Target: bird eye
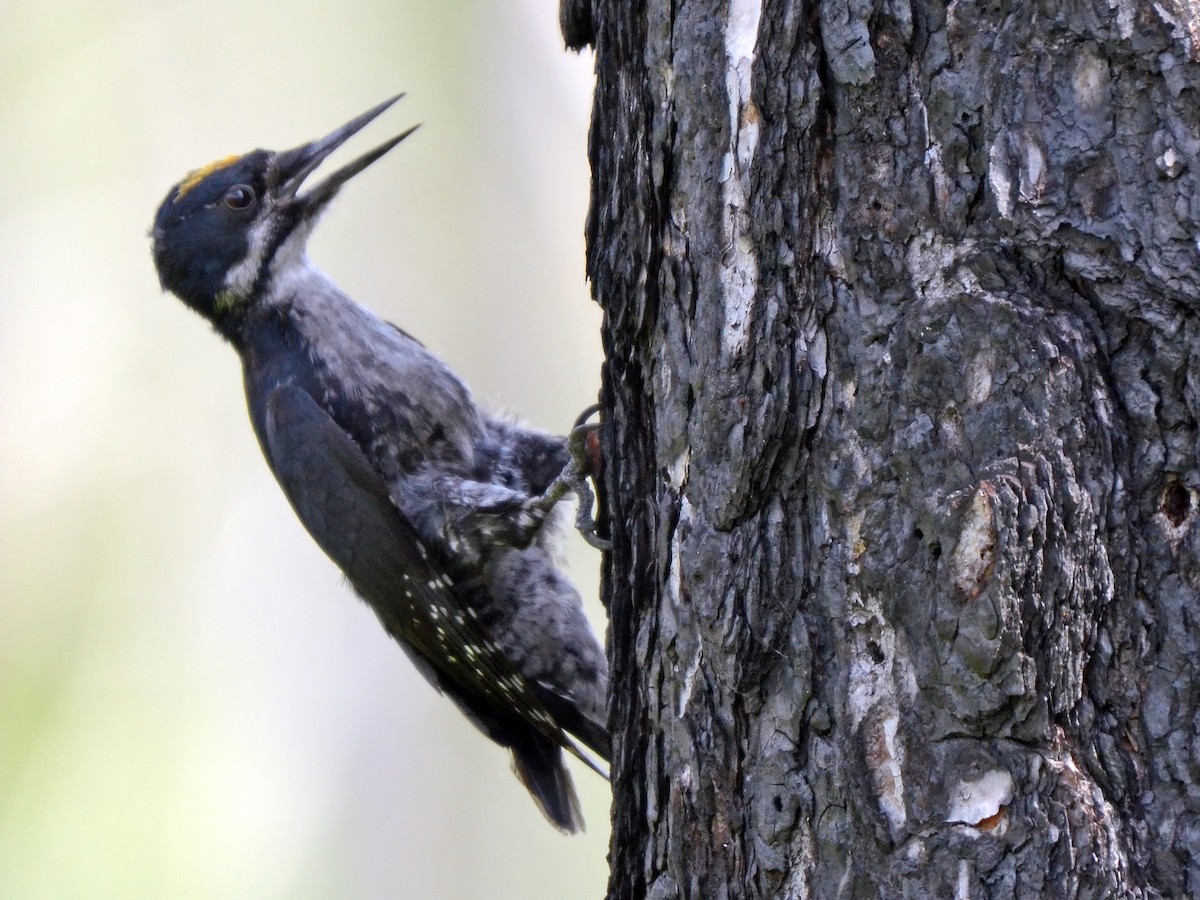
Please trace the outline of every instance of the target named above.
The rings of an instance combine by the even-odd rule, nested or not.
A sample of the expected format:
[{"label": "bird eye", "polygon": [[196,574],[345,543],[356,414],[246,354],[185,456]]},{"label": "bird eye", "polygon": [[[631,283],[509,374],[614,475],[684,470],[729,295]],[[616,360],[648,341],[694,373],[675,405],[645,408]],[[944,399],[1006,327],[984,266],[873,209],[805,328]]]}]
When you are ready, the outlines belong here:
[{"label": "bird eye", "polygon": [[227,207],[233,210],[244,210],[250,207],[254,203],[256,198],[254,190],[249,185],[235,185],[226,192],[224,196],[224,201]]}]

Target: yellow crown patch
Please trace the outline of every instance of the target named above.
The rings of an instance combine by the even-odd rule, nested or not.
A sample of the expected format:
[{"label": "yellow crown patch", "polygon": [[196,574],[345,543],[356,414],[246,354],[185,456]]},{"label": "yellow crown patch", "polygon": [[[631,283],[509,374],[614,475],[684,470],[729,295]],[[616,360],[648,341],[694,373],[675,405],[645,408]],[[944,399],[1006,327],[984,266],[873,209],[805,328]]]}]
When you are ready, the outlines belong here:
[{"label": "yellow crown patch", "polygon": [[187,193],[212,173],[233,164],[242,158],[239,154],[220,159],[189,173],[178,186],[175,200],[179,201]]}]

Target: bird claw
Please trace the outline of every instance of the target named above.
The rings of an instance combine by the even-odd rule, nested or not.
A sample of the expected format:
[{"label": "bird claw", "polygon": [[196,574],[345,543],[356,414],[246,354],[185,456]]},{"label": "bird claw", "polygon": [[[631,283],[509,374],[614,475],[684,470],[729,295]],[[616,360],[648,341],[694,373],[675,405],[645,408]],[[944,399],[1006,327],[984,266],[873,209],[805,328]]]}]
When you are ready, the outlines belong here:
[{"label": "bird claw", "polygon": [[609,552],[612,548],[612,543],[610,539],[601,537],[598,533],[597,523],[593,514],[593,509],[595,497],[587,476],[583,475],[575,482],[574,489],[578,498],[578,504],[575,525],[580,534],[589,545],[603,552]]},{"label": "bird claw", "polygon": [[588,544],[602,551],[611,551],[611,541],[600,536],[594,516],[595,496],[590,481],[598,477],[600,469],[599,435],[601,427],[599,423],[587,423],[586,419],[601,407],[595,405],[585,410],[566,439],[570,458],[561,472],[544,493],[527,501],[522,511],[527,520],[530,534],[536,531],[553,508],[569,492],[574,492],[578,499],[575,527]]},{"label": "bird claw", "polygon": [[600,448],[601,423],[588,423],[588,419],[602,408],[599,404],[593,404],[581,413],[567,439],[570,460],[561,477],[567,477],[578,498],[576,528],[587,543],[597,549],[606,552],[612,549],[612,541],[599,535],[597,522],[593,512],[596,500],[592,482],[598,483],[601,471],[602,459]]}]

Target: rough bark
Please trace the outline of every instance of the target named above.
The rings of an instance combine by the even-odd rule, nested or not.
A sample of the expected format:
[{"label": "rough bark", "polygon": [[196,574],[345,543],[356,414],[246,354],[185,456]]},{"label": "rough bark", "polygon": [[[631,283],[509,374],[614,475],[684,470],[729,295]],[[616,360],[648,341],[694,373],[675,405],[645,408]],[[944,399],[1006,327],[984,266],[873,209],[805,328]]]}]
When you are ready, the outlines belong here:
[{"label": "rough bark", "polygon": [[610,610],[615,754],[611,898],[1200,896],[1200,526],[1197,522],[1200,306],[1200,32],[1194,0],[948,3],[931,0],[564,0],[563,23],[571,44],[594,43],[598,78],[590,152],[594,175],[587,270],[604,313],[605,486],[614,544],[604,576]]}]

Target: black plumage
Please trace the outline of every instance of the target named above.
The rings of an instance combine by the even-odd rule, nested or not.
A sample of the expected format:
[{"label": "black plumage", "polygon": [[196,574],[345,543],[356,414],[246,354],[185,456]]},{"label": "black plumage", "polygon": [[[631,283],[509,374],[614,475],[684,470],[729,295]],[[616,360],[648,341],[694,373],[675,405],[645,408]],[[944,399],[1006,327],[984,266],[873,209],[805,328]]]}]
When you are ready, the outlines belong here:
[{"label": "black plumage", "polygon": [[163,286],[210,320],[241,356],[250,418],[267,461],[301,521],[426,677],[490,738],[512,751],[515,770],[549,820],[567,832],[583,826],[574,789],[561,755],[564,748],[589,761],[567,732],[604,760],[610,756],[605,711],[606,657],[583,617],[579,595],[555,562],[554,529],[544,523],[548,504],[539,501],[569,460],[565,439],[530,430],[481,412],[459,377],[418,341],[349,299],[308,261],[304,245],[317,217],[342,184],[409,134],[393,139],[300,194],[301,183],[329,153],[391,104],[390,100],[320,140],[280,154],[260,150],[198,170],[172,189],[158,211],[152,233],[154,258]]}]

